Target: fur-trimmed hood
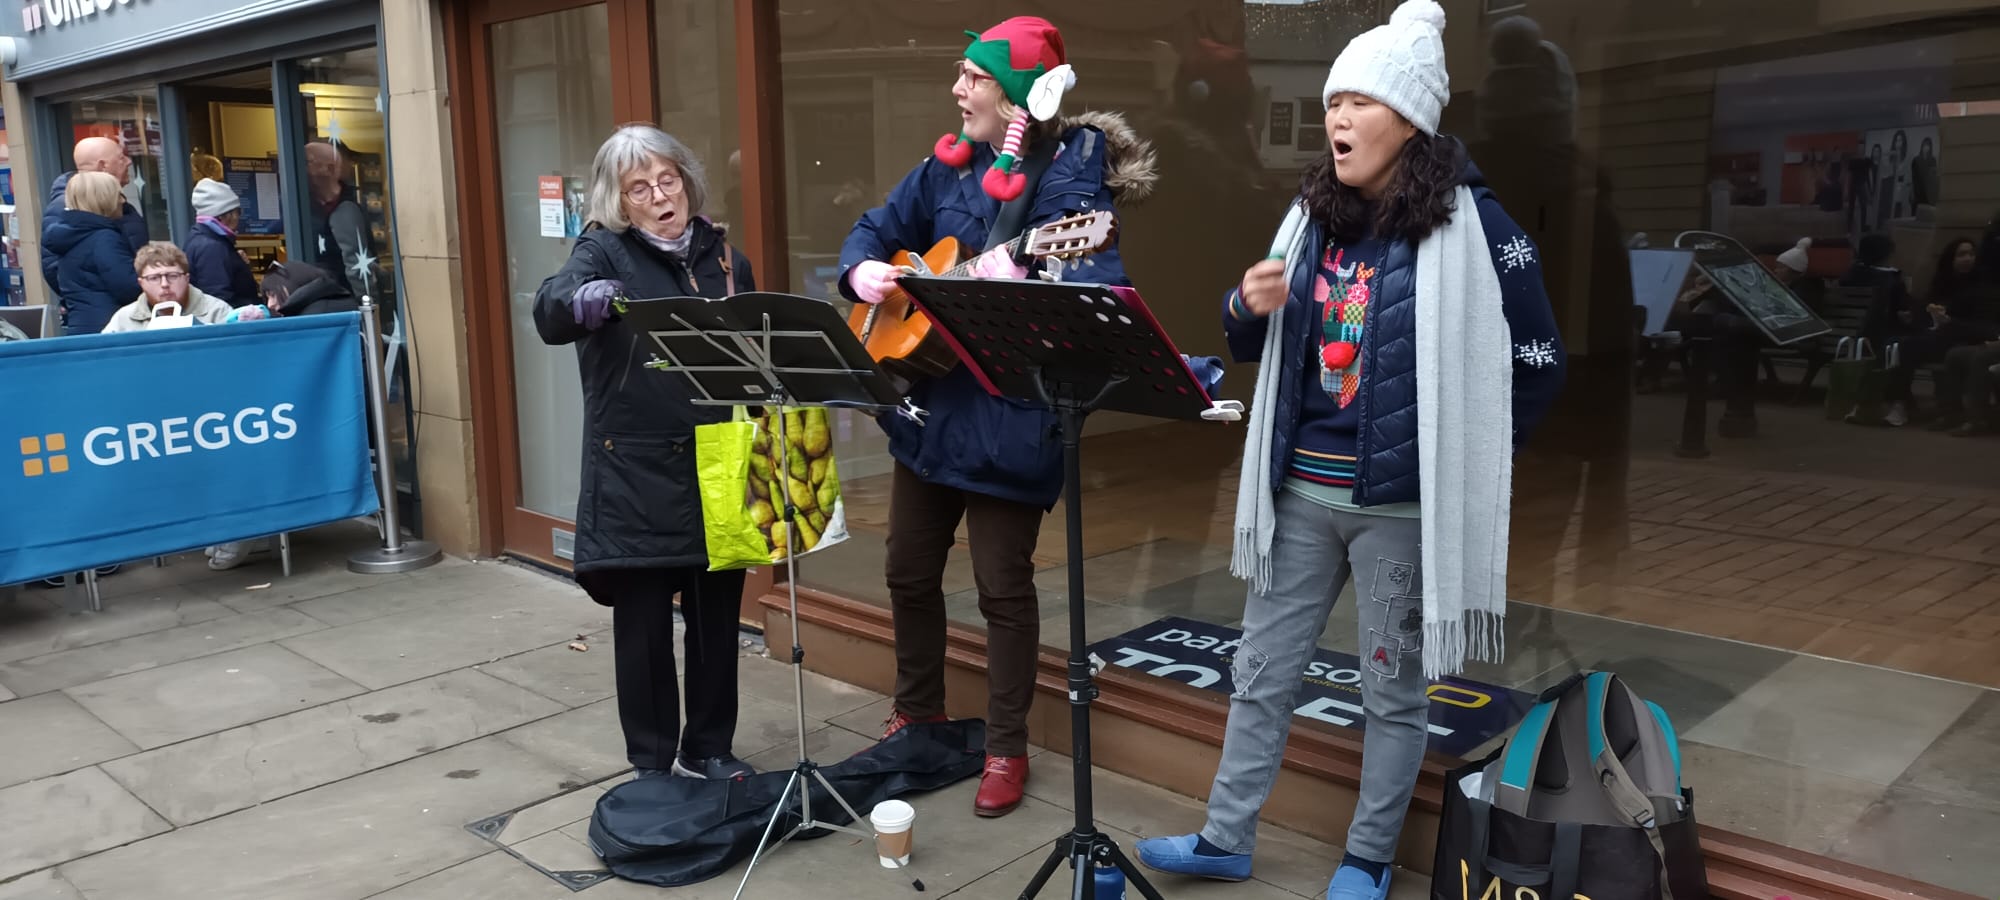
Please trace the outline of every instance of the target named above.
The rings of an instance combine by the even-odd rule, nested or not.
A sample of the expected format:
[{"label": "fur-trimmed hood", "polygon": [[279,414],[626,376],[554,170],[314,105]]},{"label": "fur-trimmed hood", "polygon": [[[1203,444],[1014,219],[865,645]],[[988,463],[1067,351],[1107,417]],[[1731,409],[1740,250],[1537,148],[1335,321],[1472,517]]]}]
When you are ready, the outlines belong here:
[{"label": "fur-trimmed hood", "polygon": [[1087,111],[1059,118],[1057,132],[1064,135],[1079,127],[1089,127],[1102,133],[1105,137],[1106,165],[1104,184],[1112,193],[1115,200],[1122,204],[1141,202],[1152,194],[1158,179],[1157,157],[1152,144],[1136,132],[1121,113],[1109,111]]}]

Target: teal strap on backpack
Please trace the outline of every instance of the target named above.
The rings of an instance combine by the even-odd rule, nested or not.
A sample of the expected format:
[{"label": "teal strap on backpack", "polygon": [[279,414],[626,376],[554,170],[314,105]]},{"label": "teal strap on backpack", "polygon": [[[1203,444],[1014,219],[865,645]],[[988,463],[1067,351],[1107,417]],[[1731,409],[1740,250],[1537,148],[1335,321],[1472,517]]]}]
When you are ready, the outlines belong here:
[{"label": "teal strap on backpack", "polygon": [[[1646,833],[1657,858],[1659,883],[1663,900],[1673,900],[1665,847],[1653,801],[1639,788],[1615,753],[1610,752],[1604,726],[1604,705],[1609,699],[1613,674],[1600,672],[1591,674],[1587,680],[1587,728],[1593,768],[1606,795],[1621,812]],[[1627,698],[1621,697],[1619,702],[1627,702]],[[1655,715],[1663,716],[1655,707]],[[1626,690],[1620,685],[1620,693]]]},{"label": "teal strap on backpack", "polygon": [[1501,762],[1500,778],[1494,792],[1494,804],[1498,808],[1521,815],[1526,815],[1528,799],[1541,753],[1559,700],[1539,702],[1529,710],[1506,745]]},{"label": "teal strap on backpack", "polygon": [[1647,700],[1645,704],[1652,713],[1667,743],[1673,765],[1675,780],[1674,792],[1678,795],[1683,790],[1682,763],[1677,733],[1667,713],[1656,703]]}]

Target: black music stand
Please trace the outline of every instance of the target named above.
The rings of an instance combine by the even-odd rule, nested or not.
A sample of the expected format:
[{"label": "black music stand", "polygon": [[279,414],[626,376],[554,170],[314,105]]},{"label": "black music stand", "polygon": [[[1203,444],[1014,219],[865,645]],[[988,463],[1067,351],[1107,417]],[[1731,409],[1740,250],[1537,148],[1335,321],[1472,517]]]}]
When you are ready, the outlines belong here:
[{"label": "black music stand", "polygon": [[1092,796],[1089,706],[1098,694],[1086,648],[1081,499],[1080,442],[1085,416],[1100,409],[1171,419],[1232,421],[1240,417],[1241,405],[1233,401],[1213,402],[1133,288],[1078,283],[909,276],[898,282],[992,394],[1044,405],[1058,415],[1063,451],[1070,631],[1067,685],[1072,711],[1075,825],[1064,834],[1021,894],[1021,900],[1035,898],[1065,858],[1073,867],[1072,899],[1095,900],[1095,864],[1116,865],[1147,900],[1162,898],[1110,837],[1095,827]]},{"label": "black music stand", "polygon": [[[902,407],[901,398],[831,306],[817,299],[772,292],[747,292],[721,300],[693,297],[625,301],[619,309],[627,322],[650,338],[658,350],[648,367],[683,377],[697,406],[817,406],[878,412]],[[872,840],[873,833],[815,818],[811,782],[815,780],[857,825],[865,820],[828,780],[808,755],[797,593],[799,566],[797,514],[788,477],[781,480],[787,536],[788,593],[792,626],[791,665],[794,671],[799,761],[778,800],[735,895],[739,899],[767,849],[773,852],[804,832],[837,831]],[[798,822],[774,845],[770,841],[780,820],[793,811],[789,802],[796,791]],[[790,448],[784,416],[779,415],[780,471],[788,471]]]}]

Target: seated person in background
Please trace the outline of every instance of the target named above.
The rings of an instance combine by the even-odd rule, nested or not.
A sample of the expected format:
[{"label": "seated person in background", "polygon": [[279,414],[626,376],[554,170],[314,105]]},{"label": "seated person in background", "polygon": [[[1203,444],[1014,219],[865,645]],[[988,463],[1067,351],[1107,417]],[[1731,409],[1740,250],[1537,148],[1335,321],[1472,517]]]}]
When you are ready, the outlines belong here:
[{"label": "seated person in background", "polygon": [[1823,303],[1825,292],[1825,279],[1806,276],[1810,265],[1809,251],[1813,243],[1812,238],[1801,238],[1795,246],[1778,255],[1770,270],[1777,279],[1801,299],[1810,310],[1818,313]]},{"label": "seated person in background", "polygon": [[226,321],[232,312],[231,307],[189,284],[188,259],[180,248],[165,242],[152,242],[141,248],[136,255],[134,265],[143,294],[136,300],[119,309],[104,329],[104,334],[146,330],[153,319],[155,307],[167,303],[178,304],[181,315],[191,316],[200,324],[216,324]]},{"label": "seated person in background", "polygon": [[1993,434],[2000,426],[1993,415],[1993,391],[2000,382],[2000,339],[1949,349],[1939,374],[1937,389],[1940,414],[1932,430],[1946,431],[1956,438]]},{"label": "seated person in background", "polygon": [[[1859,241],[1853,266],[1839,282],[1840,286],[1871,288],[1875,293],[1864,319],[1860,336],[1868,340],[1875,352],[1886,357],[1888,346],[1918,332],[1921,312],[1914,303],[1900,271],[1887,263],[1895,252],[1895,242],[1884,234],[1867,234]],[[1906,381],[1898,392],[1894,383],[1887,397],[1890,405],[1883,422],[1898,427],[1907,424],[1911,399]]]},{"label": "seated person in background", "polygon": [[229,321],[250,321],[277,317],[358,311],[359,303],[344,284],[335,280],[323,270],[311,264],[276,262],[267,270],[261,289],[262,302],[236,310]]},{"label": "seated person in background", "polygon": [[258,301],[257,283],[248,262],[237,249],[236,240],[241,221],[240,200],[234,189],[219,181],[202,179],[192,193],[192,205],[198,217],[184,248],[189,261],[189,279],[194,287],[234,307],[242,307]]},{"label": "seated person in background", "polygon": [[[1963,238],[1948,242],[1938,258],[1926,306],[1915,324],[1917,331],[1901,340],[1897,366],[1888,372],[1888,397],[1893,400],[1913,400],[1912,383],[1917,370],[1944,362],[1954,347],[1978,344],[1995,336],[1989,298],[1996,288],[1976,276],[1978,265],[1976,242]],[[1957,403],[1946,398],[1943,384],[1939,384],[1939,412],[1951,418]]]},{"label": "seated person in background", "polygon": [[1948,347],[1976,344],[2000,337],[2000,286],[1977,275],[1982,263],[1976,243],[1970,239],[1959,239],[1948,244],[1939,257],[1926,308],[1933,333]]}]

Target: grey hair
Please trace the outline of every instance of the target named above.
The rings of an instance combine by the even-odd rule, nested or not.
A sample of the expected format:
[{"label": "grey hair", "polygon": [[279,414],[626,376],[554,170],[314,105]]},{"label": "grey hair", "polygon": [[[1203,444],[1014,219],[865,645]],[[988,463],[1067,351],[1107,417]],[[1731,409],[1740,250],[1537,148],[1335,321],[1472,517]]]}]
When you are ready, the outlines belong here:
[{"label": "grey hair", "polygon": [[593,160],[591,180],[586,200],[585,220],[621,233],[630,227],[622,207],[624,178],[632,172],[664,160],[672,164],[680,176],[687,197],[689,218],[699,215],[705,206],[707,190],[704,168],[688,147],[674,137],[651,125],[633,124],[620,127],[600,147]]}]

